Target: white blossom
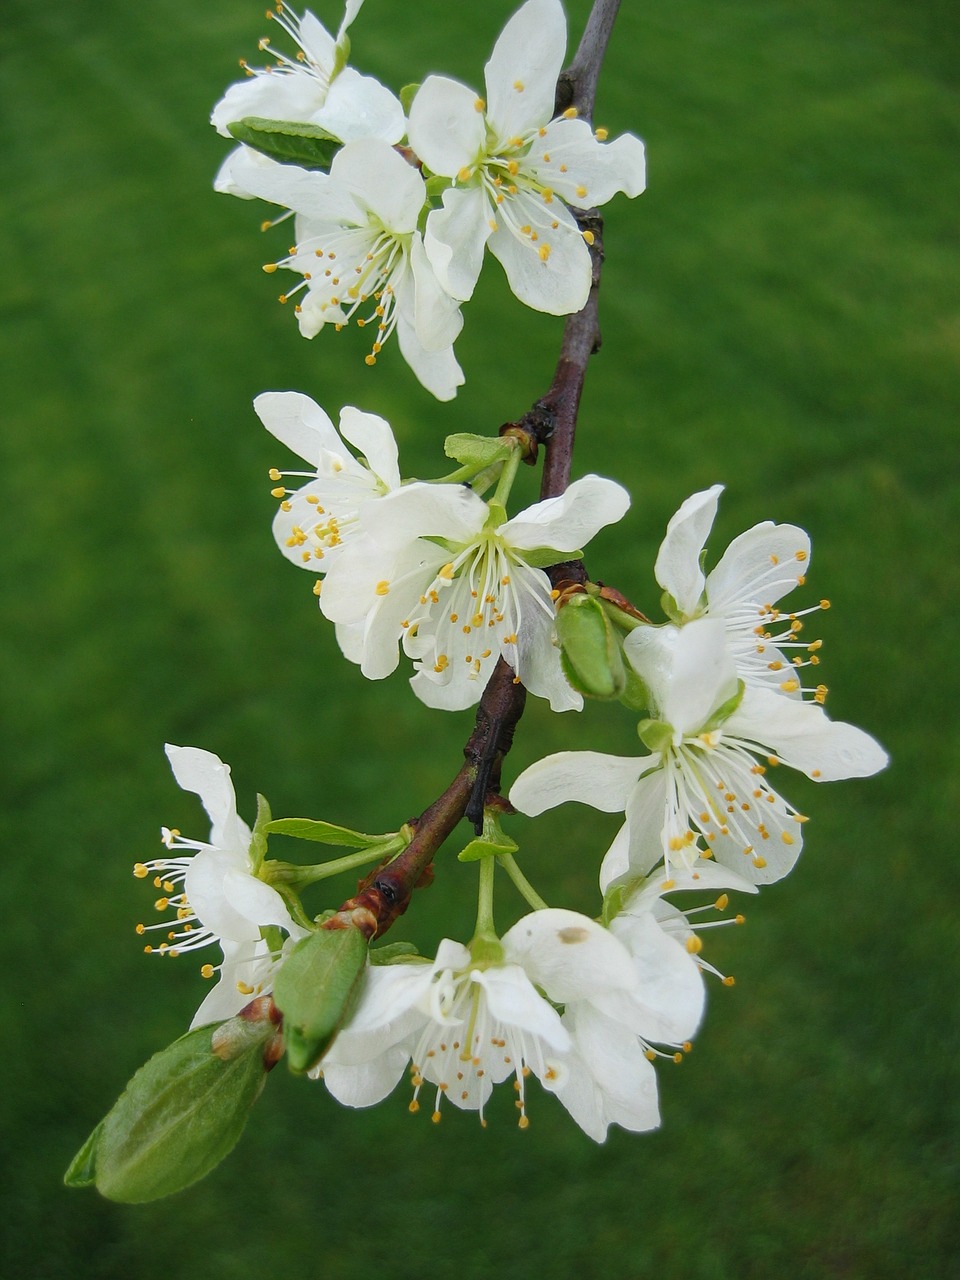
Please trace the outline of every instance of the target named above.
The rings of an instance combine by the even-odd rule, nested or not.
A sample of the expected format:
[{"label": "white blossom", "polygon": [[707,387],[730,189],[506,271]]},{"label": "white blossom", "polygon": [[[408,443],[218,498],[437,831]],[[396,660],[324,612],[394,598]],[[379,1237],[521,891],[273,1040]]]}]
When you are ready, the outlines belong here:
[{"label": "white blossom", "polygon": [[580,709],[583,699],[566,683],[555,641],[555,612],[550,580],[541,567],[571,557],[603,526],[620,519],[629,505],[628,493],[612,481],[590,475],[573,483],[562,496],[538,502],[511,519],[496,525],[492,508],[466,486],[449,484],[412,483],[364,507],[359,517],[363,536],[356,538],[331,567],[320,594],[320,608],[329,619],[350,629],[341,646],[369,679],[387,677],[399,663],[398,643],[415,662],[414,691],[429,705],[456,711],[476,703],[500,655],[532,693],[548,699],[553,710]]},{"label": "white blossom", "polygon": [[703,550],[713,523],[723,486],[718,484],[688,497],[670,520],[655,565],[656,580],[668,595],[665,602],[669,614],[680,624],[705,616],[724,621],[728,648],[735,661],[738,676],[749,685],[757,685],[800,699],[805,691],[822,704],[827,692],[823,684],[804,691],[798,674],[799,668],[818,666],[821,640],[800,640],[805,615],[830,607],[827,599],[793,613],[779,607],[778,601],[797,586],[805,584],[812,550],[808,534],[798,526],[762,521],[733,540],[710,573],[703,572]]},{"label": "white blossom", "polygon": [[482,1114],[495,1085],[514,1077],[521,1127],[527,1124],[526,1078],[528,1071],[558,1097],[588,1134],[601,1142],[611,1121],[637,1131],[659,1123],[655,1077],[639,1036],[644,1032],[692,1034],[702,1011],[702,983],[686,949],[651,924],[656,938],[632,950],[593,920],[570,911],[547,908],[524,917],[505,934],[495,956],[478,962],[466,946],[444,939],[432,964],[405,964],[369,968],[359,1007],[319,1068],[330,1092],[348,1106],[367,1106],[379,1101],[395,1087],[410,1062],[415,1111],[422,1091],[431,1092],[433,1119],[439,1120],[443,1101]]},{"label": "white blossom", "polygon": [[[281,552],[296,565],[323,574],[358,529],[359,512],[364,505],[400,487],[397,443],[386,420],[347,405],[340,411],[339,434],[327,414],[308,396],[294,392],[265,392],[256,398],[253,405],[265,428],[307,463],[308,471],[284,471],[271,467],[270,478],[276,482],[286,479],[306,481],[294,489],[283,483],[271,491],[281,502],[273,523],[273,532]],[[358,457],[348,449],[345,440],[358,450]]]},{"label": "white blossom", "polygon": [[428,215],[425,248],[443,285],[455,298],[470,299],[480,272],[485,245],[500,260],[515,295],[534,309],[560,315],[578,311],[586,302],[591,280],[591,255],[568,205],[583,207],[605,204],[618,191],[636,197],[645,187],[644,145],[629,133],[608,144],[605,130],[594,132],[572,109],[553,120],[557,80],[563,65],[566,42],[566,20],[559,0],[528,0],[504,27],[485,69],[486,101],[465,85],[441,76],[428,76],[411,106],[408,134],[411,146],[429,170],[454,182],[443,196],[442,207]]},{"label": "white blossom", "polygon": [[[241,62],[247,78],[231,86],[212,111],[211,122],[222,136],[230,137],[228,126],[248,117],[316,125],[342,142],[375,137],[391,145],[400,141],[405,131],[404,114],[399,100],[373,77],[363,75],[346,65],[350,43],[346,33],[362,4],[362,0],[349,0],[337,35],[333,38],[309,9],[300,17],[283,2],[267,13],[294,41],[299,51],[294,57],[275,52],[268,37],[260,41],[260,50],[275,54],[276,64],[263,68],[252,68]],[[242,158],[247,148],[237,148],[225,161],[215,182],[216,189],[248,199],[257,194],[244,186]]]},{"label": "white blossom", "polygon": [[667,878],[707,853],[754,884],[770,883],[787,874],[801,853],[803,816],[770,785],[769,774],[776,765],[790,765],[817,781],[869,776],[885,766],[888,756],[872,737],[848,723],[830,721],[819,705],[785,698],[764,688],[746,688],[739,699],[736,671],[727,649],[724,622],[702,617],[683,626],[639,627],[626,638],[624,652],[649,689],[654,719],[643,730],[655,749],[648,755],[630,758],[591,752],[562,752],[535,763],[523,772],[511,788],[510,800],[519,810],[532,816],[566,801],[580,801],[606,812],[624,812],[626,819],[606,855],[600,877],[603,890],[627,876],[645,875],[662,859]]},{"label": "white blossom", "polygon": [[154,886],[163,892],[154,907],[160,912],[174,911],[174,919],[136,927],[141,936],[160,929],[164,941],[144,946],[148,953],[173,957],[217,943],[224,953],[222,966],[204,965],[201,972],[210,979],[219,968],[220,981],[198,1010],[192,1025],[233,1015],[254,996],[268,990],[276,956],[264,940],[262,930],[272,927],[282,929],[292,940],[305,936],[305,931],[294,922],[279,892],[258,878],[251,849],[253,834],[238,814],[230,770],[215,754],[201,749],[167,744],[165,750],[180,788],[198,794],[212,824],[208,842],[185,839],[178,830],[162,828],[163,841],[171,855],[135,865],[134,872],[139,879],[154,875]]},{"label": "white blossom", "polygon": [[300,282],[280,296],[283,303],[296,298],[295,310],[302,335],[311,339],[327,324],[338,330],[351,322],[372,329],[375,336],[365,362],[371,366],[394,330],[404,358],[423,385],[442,401],[452,398],[464,378],[451,348],[463,324],[457,302],[441,287],[425,253],[417,222],[426,201],[426,188],[419,172],[389,145],[373,138],[350,142],[335,155],[329,174],[277,163],[249,152],[241,164],[244,185],[252,194],[296,212],[296,242],[288,256],[263,268],[270,273],[280,268],[300,274]]}]

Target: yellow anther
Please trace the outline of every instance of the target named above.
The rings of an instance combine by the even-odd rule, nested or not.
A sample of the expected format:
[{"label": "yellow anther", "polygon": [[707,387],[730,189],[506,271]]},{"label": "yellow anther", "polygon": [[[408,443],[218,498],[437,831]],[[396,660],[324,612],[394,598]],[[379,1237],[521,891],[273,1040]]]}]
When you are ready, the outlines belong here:
[{"label": "yellow anther", "polygon": [[745,916],[742,914],[737,914],[734,919],[735,924],[739,925],[743,925],[745,922]]},{"label": "yellow anther", "polygon": [[587,189],[585,185],[581,184],[576,187],[576,195],[580,198],[586,197],[587,193]]},{"label": "yellow anther", "polygon": [[376,358],[373,354],[369,354],[364,357],[364,361],[368,366],[372,366],[376,364]]},{"label": "yellow anther", "polygon": [[135,927],[135,931],[138,936],[142,936],[144,933],[146,928],[144,924],[138,923]]},{"label": "yellow anther", "polygon": [[474,109],[478,112],[484,112],[486,104],[484,99],[480,97],[476,97],[474,104]]},{"label": "yellow anther", "polygon": [[271,467],[268,473],[268,478],[272,481],[276,482],[282,478],[282,473],[276,467]]},{"label": "yellow anther", "polygon": [[292,509],[291,503],[287,500],[283,500],[280,505],[281,510],[288,512]]},{"label": "yellow anther", "polygon": [[827,599],[821,599],[819,603],[822,610],[828,610],[831,606],[830,601]]},{"label": "yellow anther", "polygon": [[387,580],[382,580],[376,584],[375,593],[380,596],[384,596],[389,593],[390,585]]},{"label": "yellow anther", "polygon": [[685,942],[685,948],[690,955],[699,954],[702,949],[702,942],[700,938],[695,935],[690,935]]},{"label": "yellow anther", "polygon": [[795,679],[790,679],[781,683],[780,686],[781,690],[788,693],[794,692],[800,687],[799,682]]},{"label": "yellow anther", "polygon": [[312,590],[313,594],[318,597],[320,596],[322,588],[322,582],[318,579],[314,584]]},{"label": "yellow anther", "polygon": [[728,975],[722,979],[722,984],[728,987],[733,987],[735,984],[735,979],[732,975]]},{"label": "yellow anther", "polygon": [[606,140],[608,136],[608,130],[602,127],[597,129],[596,128],[594,135],[597,140],[602,142]]},{"label": "yellow anther", "polygon": [[714,903],[715,909],[719,911],[725,910],[729,903],[729,895],[723,892]]},{"label": "yellow anther", "polygon": [[149,873],[148,869],[144,864],[137,862],[132,870],[135,877],[141,879],[146,878]]},{"label": "yellow anther", "polygon": [[239,993],[243,995],[252,995],[255,989],[254,987],[242,981],[238,981],[236,984],[236,988]]},{"label": "yellow anther", "polygon": [[807,552],[804,550],[799,550],[795,553],[795,557],[798,561],[803,562],[807,560],[808,556]]},{"label": "yellow anther", "polygon": [[286,493],[286,489],[283,487],[278,487],[271,490],[271,496],[279,499],[284,497]]},{"label": "yellow anther", "polygon": [[546,262],[550,256],[551,250],[550,245],[544,243],[539,246],[538,254],[541,261]]},{"label": "yellow anther", "polygon": [[206,979],[210,979],[214,976],[215,970],[213,964],[207,963],[201,967],[201,976]]},{"label": "yellow anther", "polygon": [[472,169],[468,166],[464,166],[459,171],[457,175],[457,180],[461,182],[467,182],[472,175]]},{"label": "yellow anther", "polygon": [[578,110],[574,107],[568,107],[562,114],[563,118],[570,119],[578,118]]},{"label": "yellow anther", "polygon": [[518,92],[524,92],[525,87],[522,81],[518,80],[513,83],[514,90]]},{"label": "yellow anther", "polygon": [[583,239],[590,247],[595,243],[595,237],[593,232],[589,230],[583,230],[582,235]]},{"label": "yellow anther", "polygon": [[513,176],[517,175],[519,171],[519,163],[515,160],[510,160],[507,166],[509,173]]}]

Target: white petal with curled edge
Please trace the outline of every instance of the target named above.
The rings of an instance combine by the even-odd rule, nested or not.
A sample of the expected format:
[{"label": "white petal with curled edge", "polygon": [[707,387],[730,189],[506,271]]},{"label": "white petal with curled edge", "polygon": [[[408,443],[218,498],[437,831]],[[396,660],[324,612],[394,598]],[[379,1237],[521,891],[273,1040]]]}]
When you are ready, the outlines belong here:
[{"label": "white petal with curled edge", "polygon": [[621,519],[630,506],[630,496],[626,489],[612,480],[591,474],[574,481],[562,495],[535,503],[501,526],[499,532],[510,546],[519,550],[532,550],[536,548],[550,548],[563,552],[579,551],[601,529]]},{"label": "white petal with curled edge", "polygon": [[[191,1021],[190,1029],[235,1016],[253,998],[249,989],[264,983],[272,976],[273,960],[268,945],[259,938],[238,943],[222,938],[223,963],[219,966],[220,974],[217,982],[208,992]],[[238,989],[237,982],[243,983],[244,991]]]},{"label": "white petal with curled edge", "polygon": [[624,642],[624,653],[647,686],[654,704],[657,718],[671,725],[678,736],[697,732],[708,719],[711,712],[733,695],[737,686],[733,660],[726,647],[726,629],[721,619],[701,618],[680,627],[669,624],[660,627],[642,626],[629,633]]},{"label": "white petal with curled edge", "polygon": [[670,880],[666,881],[662,872],[652,875],[636,892],[632,893],[624,904],[624,911],[638,914],[652,910],[654,905],[666,893],[689,890],[703,890],[726,889],[754,894],[759,892],[756,885],[727,867],[718,864],[713,860],[699,859],[688,868],[681,865],[671,866]]},{"label": "white petal with curled edge", "polygon": [[553,113],[557,82],[564,60],[567,34],[565,14],[559,0],[529,0],[510,18],[497,40],[484,70],[487,97],[486,116],[500,143],[524,134],[548,121]]},{"label": "white petal with curled edge", "polygon": [[706,580],[707,601],[711,612],[727,614],[737,609],[750,609],[754,610],[753,625],[757,625],[755,611],[765,605],[773,604],[795,587],[808,570],[811,549],[809,536],[802,528],[787,524],[777,525],[765,520],[732,541]]},{"label": "white petal with curled edge", "polygon": [[433,211],[428,215],[424,236],[425,251],[441,285],[451,296],[462,301],[472,297],[482,267],[484,247],[492,232],[490,221],[492,208],[481,186],[459,189],[450,189],[443,194],[442,208]]},{"label": "white petal with curled edge", "polygon": [[400,313],[397,324],[397,339],[401,354],[423,387],[441,402],[447,402],[455,398],[458,389],[464,382],[464,374],[454,354],[452,345],[438,350],[427,350],[417,335],[416,329],[404,315]]},{"label": "white petal with curled edge", "polygon": [[464,544],[470,543],[482,528],[488,513],[488,505],[471,490],[461,485],[414,482],[370,505],[364,512],[364,530],[384,545],[400,545],[420,537],[437,537]]},{"label": "white petal with curled edge", "polygon": [[706,583],[700,565],[700,556],[716,516],[719,497],[723,490],[723,485],[715,484],[710,489],[699,492],[686,499],[669,521],[655,564],[654,572],[658,584],[674,598],[682,615],[689,617],[697,610]]},{"label": "white petal with curled edge", "polygon": [[508,965],[470,973],[472,981],[483,988],[491,1016],[510,1026],[519,1028],[542,1039],[554,1049],[560,1051],[567,1049],[570,1043],[568,1034],[561,1025],[559,1015],[538,992],[519,965]]},{"label": "white petal with curled edge", "polygon": [[328,174],[274,161],[266,157],[259,157],[252,163],[246,157],[256,154],[244,147],[243,164],[235,163],[231,171],[231,179],[249,194],[281,206],[316,221],[338,225],[344,221],[359,225],[364,219],[347,189],[343,185],[332,180]]},{"label": "white petal with curled edge", "polygon": [[402,139],[405,129],[405,120],[401,104],[393,93],[373,77],[360,74],[354,68],[346,67],[335,78],[324,103],[312,116],[311,121],[345,143],[364,138],[376,138],[392,146]]},{"label": "white petal with curled edge", "polygon": [[[617,1010],[631,1028],[648,1040],[670,1043],[683,1042],[695,1033],[702,1017],[705,1000],[704,982],[697,963],[682,943],[666,934],[651,913],[624,912],[611,922],[611,931],[633,958],[634,984],[630,1000],[636,1011],[633,1015],[624,1003]],[[614,1002],[606,1003],[598,997],[598,1006],[614,1016]]]},{"label": "white petal with curled edge", "polygon": [[547,699],[553,712],[583,709],[583,698],[569,683],[564,675],[559,648],[555,642],[556,626],[553,604],[549,594],[549,580],[543,572],[515,563],[512,576],[518,590],[525,579],[531,586],[522,593],[520,621],[516,630],[516,644],[508,645],[501,639],[500,654],[518,674],[525,687],[536,696]]},{"label": "white petal with curled edge", "polygon": [[385,1099],[394,1089],[404,1074],[409,1058],[409,1051],[392,1045],[377,1057],[362,1063],[345,1066],[335,1062],[325,1063],[322,1068],[322,1076],[327,1089],[335,1099],[343,1105],[355,1108],[371,1106]]},{"label": "white petal with curled edge", "polygon": [[221,136],[231,137],[228,126],[249,117],[280,121],[310,122],[315,112],[322,107],[324,96],[323,88],[315,78],[308,74],[271,74],[255,75],[231,86],[213,109],[210,120]]},{"label": "white petal with curled edge", "polygon": [[633,199],[645,189],[645,149],[641,140],[628,133],[608,143],[600,143],[585,120],[561,118],[550,122],[544,135],[536,140],[524,165],[525,171],[532,173],[540,184],[551,189],[563,199],[580,208],[602,205],[620,191]]},{"label": "white petal with curled edge", "polygon": [[463,320],[458,303],[441,285],[429,261],[421,237],[415,234],[410,243],[410,259],[414,282],[414,325],[418,339],[427,351],[440,351],[451,346],[463,328]]},{"label": "white petal with curled edge", "polygon": [[[592,263],[589,250],[572,216],[563,204],[555,200],[549,207],[556,227],[544,232],[536,242],[506,224],[503,212],[496,218],[497,226],[487,241],[488,247],[504,268],[511,289],[518,299],[532,308],[553,315],[566,315],[580,311],[587,301],[592,281]],[[516,225],[542,223],[544,205],[540,197],[522,191],[515,196],[509,197],[511,218]]]},{"label": "white petal with curled edge", "polygon": [[214,754],[203,749],[165,744],[165,751],[178,785],[183,789],[198,795],[211,821],[211,844],[246,855],[251,837],[250,829],[237,816],[235,791],[231,779],[230,767]]},{"label": "white petal with curled edge", "polygon": [[461,83],[443,76],[431,75],[425,79],[418,90],[411,107],[408,126],[408,138],[411,148],[431,172],[453,179],[466,166],[474,164],[483,151],[486,133],[483,113],[476,109],[477,94]]},{"label": "white petal with curled edge", "polygon": [[723,726],[724,733],[773,749],[785,763],[800,770],[816,781],[827,781],[872,776],[890,763],[887,753],[873,737],[849,723],[831,721],[819,705],[787,699],[767,689],[748,688],[738,708]]},{"label": "white petal with curled edge", "polygon": [[247,872],[232,869],[223,876],[223,891],[225,899],[231,908],[246,919],[254,922],[261,928],[268,926],[277,926],[289,931],[295,927],[283,899],[276,889]]},{"label": "white petal with curled edge", "polygon": [[342,451],[342,441],[327,413],[307,395],[297,392],[263,392],[253,402],[255,410],[265,428],[292,451],[314,467],[318,466],[322,449]]},{"label": "white petal with curled edge", "polygon": [[629,824],[625,822],[619,829],[602,861],[599,876],[600,891],[605,894],[611,885],[626,875],[630,869],[629,855],[630,851],[630,831]]},{"label": "white petal with curled edge", "polygon": [[426,189],[419,172],[388,144],[376,138],[362,138],[347,144],[336,155],[330,168],[330,181],[346,187],[364,213],[361,224],[371,221],[370,213],[392,234],[401,235],[413,232],[426,199]]},{"label": "white petal with curled edge", "polygon": [[260,924],[228,903],[224,888],[225,877],[231,872],[239,870],[236,857],[215,849],[201,849],[191,860],[184,877],[184,893],[200,923],[220,938],[236,942],[251,941],[260,938]]},{"label": "white petal with curled edge", "polygon": [[557,1097],[584,1131],[597,1142],[604,1142],[609,1124],[615,1123],[634,1133],[657,1128],[660,1122],[655,1069],[645,1057],[636,1035],[588,1004],[578,1003],[567,1007],[563,1020],[574,1038],[574,1051],[566,1062],[569,1074],[556,1091]]},{"label": "white petal with curled edge", "polygon": [[629,953],[611,932],[590,918],[566,909],[546,908],[523,917],[503,936],[502,943],[507,961],[521,965],[528,976],[554,1002],[564,1004],[574,1000],[588,999],[601,992],[632,989],[636,981],[634,964]]},{"label": "white petal with curled edge", "polygon": [[580,802],[605,812],[623,812],[626,808],[628,799],[648,758],[632,758],[588,751],[565,751],[548,756],[525,769],[514,782],[509,794],[510,803],[522,813],[534,817],[565,802]]},{"label": "white petal with curled edge", "polygon": [[388,422],[377,415],[365,412],[352,406],[345,406],[340,413],[339,426],[343,437],[357,448],[360,454],[364,456],[372,472],[389,490],[399,488],[401,481],[398,465],[398,448],[394,434]]},{"label": "white petal with curled edge", "polygon": [[[336,52],[336,42],[333,37],[311,11],[305,10],[298,24],[299,41],[306,56],[329,77],[333,69]],[[294,73],[290,78],[301,78]]]}]

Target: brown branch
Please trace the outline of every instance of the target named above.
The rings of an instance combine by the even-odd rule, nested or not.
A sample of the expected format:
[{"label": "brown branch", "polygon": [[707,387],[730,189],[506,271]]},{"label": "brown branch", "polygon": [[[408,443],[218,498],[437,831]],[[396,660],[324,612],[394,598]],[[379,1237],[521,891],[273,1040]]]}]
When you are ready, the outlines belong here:
[{"label": "brown branch", "polygon": [[[383,934],[406,909],[415,888],[427,879],[434,855],[464,816],[472,822],[477,835],[482,829],[484,807],[499,794],[501,764],[523,711],[526,692],[506,662],[500,659],[482,695],[472,735],[464,748],[465,763],[446,790],[411,824],[416,831],[407,849],[385,867],[374,871],[325,927],[330,928],[359,927],[368,938]],[[560,496],[569,485],[577,417],[589,357],[599,348],[598,294],[602,261],[602,222],[596,210],[573,211],[592,250],[592,283],[585,307],[566,320],[558,362],[550,389],[515,426],[546,447],[540,497]],[[574,106],[580,116],[591,120],[600,69],[620,0],[595,0],[574,59],[558,78],[556,114]],[[582,561],[571,561],[553,566],[549,572],[554,585],[585,581]]]}]

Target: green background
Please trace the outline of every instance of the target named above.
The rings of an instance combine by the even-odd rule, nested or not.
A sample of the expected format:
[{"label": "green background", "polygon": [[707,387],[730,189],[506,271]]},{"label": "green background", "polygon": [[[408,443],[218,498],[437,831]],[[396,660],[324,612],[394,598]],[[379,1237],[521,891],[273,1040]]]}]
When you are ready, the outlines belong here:
[{"label": "green background", "polygon": [[[817,619],[831,712],[879,735],[895,761],[882,777],[821,788],[792,777],[784,789],[813,819],[796,873],[746,904],[747,928],[711,935],[707,956],[738,979],[732,991],[712,983],[707,1021],[687,1062],[660,1071],[663,1129],[591,1144],[552,1098],[532,1090],[530,1131],[517,1132],[508,1089],[493,1100],[487,1129],[449,1107],[440,1126],[408,1114],[405,1088],[367,1114],[342,1110],[318,1087],[275,1071],[238,1149],[206,1182],[166,1203],[127,1209],[59,1184],[70,1157],[138,1064],[183,1031],[203,991],[195,963],[146,959],[132,928],[149,910],[149,889],[130,875],[132,861],[156,855],[160,822],[205,835],[198,807],[172,783],[162,743],[201,744],[230,761],[245,814],[261,789],[279,814],[310,814],[372,830],[393,828],[428,804],[455,772],[472,717],[429,712],[410,696],[403,671],[375,686],[341,660],[302,575],[275,552],[266,468],[287,461],[253,416],[251,398],[265,388],[306,390],[334,414],[346,402],[387,415],[401,440],[406,474],[438,474],[441,437],[453,430],[489,431],[517,416],[549,385],[561,322],[524,311],[491,261],[457,347],[468,381],[453,405],[437,405],[392,350],[370,371],[357,331],[303,341],[259,264],[284,252],[286,231],[260,236],[261,207],[214,194],[210,182],[227,145],[206,124],[209,109],[267,28],[259,6],[232,0],[6,2],[3,26],[2,454],[3,1046],[3,1274],[104,1280],[162,1275],[472,1277],[938,1277],[956,1274],[957,877],[950,873],[957,806],[958,210],[958,16],[939,0],[694,0],[624,6],[601,84],[596,122],[647,139],[649,192],[608,206],[602,352],[591,366],[574,469],[620,477],[635,498],[629,516],[590,546],[591,570],[654,610],[653,558],[667,518],[687,494],[718,480],[727,484],[712,549],[761,518],[800,522],[814,537],[810,600],[829,595],[834,609]],[[369,0],[353,28],[354,63],[396,88],[437,69],[479,86],[483,62],[511,7],[507,0],[476,6]],[[595,869],[616,820],[571,806],[539,821],[512,821],[527,872],[554,903],[595,911]],[[570,744],[633,751],[631,718],[614,707],[561,718],[530,704],[507,773]],[[469,936],[476,872],[441,856],[437,877],[396,931],[430,951],[442,935]],[[508,887],[498,909],[503,928],[522,910]],[[570,25],[579,32],[588,4],[575,0]],[[335,28],[340,10],[324,0],[319,15]]]}]

